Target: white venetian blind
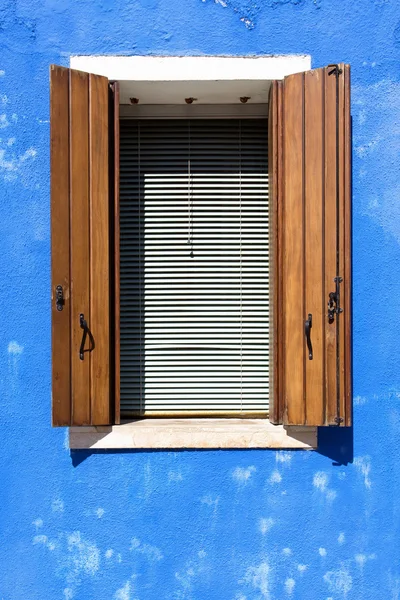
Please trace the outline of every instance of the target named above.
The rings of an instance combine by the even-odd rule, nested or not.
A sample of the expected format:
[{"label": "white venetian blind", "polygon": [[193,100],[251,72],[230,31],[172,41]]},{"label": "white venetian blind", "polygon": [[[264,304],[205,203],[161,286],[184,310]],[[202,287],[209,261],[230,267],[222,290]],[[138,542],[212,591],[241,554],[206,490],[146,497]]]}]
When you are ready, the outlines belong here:
[{"label": "white venetian blind", "polygon": [[267,121],[258,119],[160,120],[128,120],[121,120],[120,186],[121,214],[121,415],[150,414],[179,414],[260,413],[269,411],[269,223],[267,157]]}]

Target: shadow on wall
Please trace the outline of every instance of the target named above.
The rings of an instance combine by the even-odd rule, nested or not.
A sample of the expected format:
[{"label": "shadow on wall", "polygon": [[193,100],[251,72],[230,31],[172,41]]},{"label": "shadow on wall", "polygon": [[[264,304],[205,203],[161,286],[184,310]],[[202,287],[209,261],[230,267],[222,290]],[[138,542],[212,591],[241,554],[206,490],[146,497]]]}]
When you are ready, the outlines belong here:
[{"label": "shadow on wall", "polygon": [[[353,461],[353,427],[322,427],[318,429],[318,448],[312,451],[324,456],[333,461],[333,466],[346,466]],[[179,449],[175,450],[151,449],[123,449],[119,450],[111,449],[100,449],[88,450],[69,450],[73,467],[77,467],[88,458],[97,454],[130,454],[164,452],[232,452],[277,452],[273,449],[258,450],[250,449],[240,449],[236,450],[230,449]],[[289,450],[292,452],[309,452],[309,450]]]},{"label": "shadow on wall", "polygon": [[318,429],[318,448],[315,450],[320,454],[332,460],[334,466],[346,465],[353,462],[354,447],[353,440],[353,426],[351,427],[322,427]]}]

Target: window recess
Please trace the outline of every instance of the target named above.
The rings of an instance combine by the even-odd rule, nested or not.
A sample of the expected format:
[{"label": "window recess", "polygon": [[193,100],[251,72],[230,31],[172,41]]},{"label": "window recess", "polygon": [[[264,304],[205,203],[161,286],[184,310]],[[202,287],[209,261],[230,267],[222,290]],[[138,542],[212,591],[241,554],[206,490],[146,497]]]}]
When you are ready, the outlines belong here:
[{"label": "window recess", "polygon": [[[269,415],[270,422],[290,426],[351,426],[351,182],[350,67],[341,63],[289,76],[271,83],[268,124],[250,119],[162,120],[123,121],[120,128],[118,86],[104,77],[52,65],[51,71],[52,374],[53,386],[53,426],[119,424],[121,414],[173,413],[177,399],[184,411],[225,415],[225,400],[235,416]],[[212,210],[207,179],[211,179],[218,198],[218,211]],[[138,163],[136,172],[126,169],[132,159]]]},{"label": "window recess", "polygon": [[267,119],[143,120],[123,119],[121,123],[120,170],[120,254],[121,408],[122,416],[149,415],[267,415],[269,398],[269,269],[269,229]]}]

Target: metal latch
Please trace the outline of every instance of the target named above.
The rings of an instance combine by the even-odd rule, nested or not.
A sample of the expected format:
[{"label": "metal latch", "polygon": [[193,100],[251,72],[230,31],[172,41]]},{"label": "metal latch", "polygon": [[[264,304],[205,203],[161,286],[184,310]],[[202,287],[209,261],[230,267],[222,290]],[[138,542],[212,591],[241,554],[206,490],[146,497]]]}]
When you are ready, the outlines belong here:
[{"label": "metal latch", "polygon": [[335,314],[339,315],[343,310],[340,306],[340,283],[342,283],[343,279],[342,277],[334,277],[335,287],[335,291],[329,293],[328,310],[328,321],[331,325],[334,321]]},{"label": "metal latch", "polygon": [[63,289],[61,285],[57,285],[56,288],[56,307],[57,311],[62,311],[65,303],[63,292]]}]

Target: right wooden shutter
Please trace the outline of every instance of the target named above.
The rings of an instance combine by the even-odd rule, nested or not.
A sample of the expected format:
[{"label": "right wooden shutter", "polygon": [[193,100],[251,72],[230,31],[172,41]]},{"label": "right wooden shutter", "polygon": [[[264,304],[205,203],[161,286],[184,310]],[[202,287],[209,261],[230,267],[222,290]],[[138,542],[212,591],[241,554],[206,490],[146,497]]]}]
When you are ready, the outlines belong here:
[{"label": "right wooden shutter", "polygon": [[273,172],[277,171],[274,199],[278,234],[276,242],[278,315],[275,324],[276,343],[275,358],[278,362],[274,374],[281,378],[275,388],[279,395],[273,418],[277,421],[281,410],[284,424],[313,426],[332,425],[349,426],[351,422],[351,262],[351,178],[350,69],[348,65],[338,64],[286,77],[279,93],[277,87],[271,98],[271,102],[282,103],[271,111],[275,118]]}]

